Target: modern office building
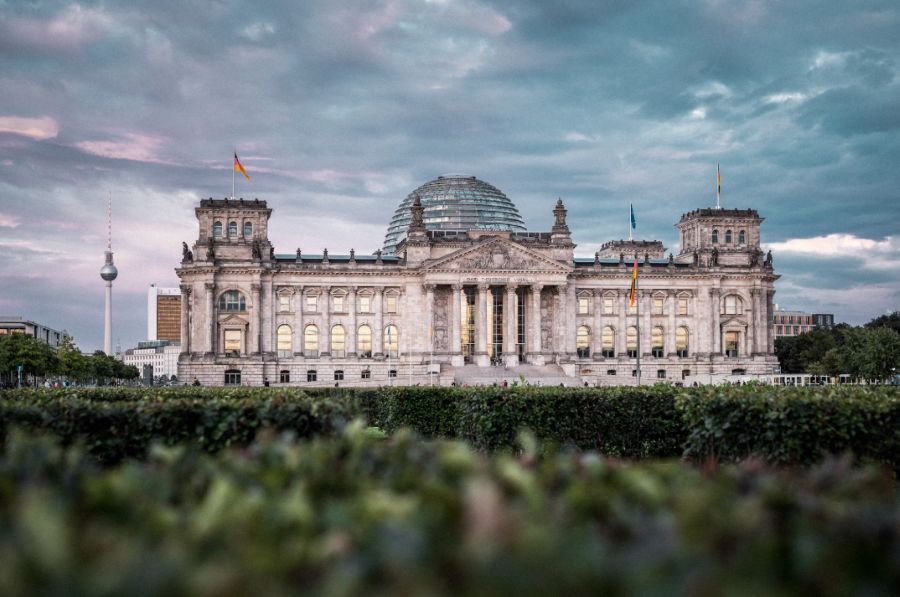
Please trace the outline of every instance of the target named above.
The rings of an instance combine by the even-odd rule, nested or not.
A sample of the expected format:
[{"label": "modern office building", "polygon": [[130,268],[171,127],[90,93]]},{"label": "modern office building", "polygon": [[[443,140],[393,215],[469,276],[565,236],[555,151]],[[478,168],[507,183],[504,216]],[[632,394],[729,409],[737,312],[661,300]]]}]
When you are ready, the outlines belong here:
[{"label": "modern office building", "polygon": [[179,344],[181,339],[180,332],[181,291],[178,287],[171,288],[159,287],[155,284],[151,284],[148,290],[148,298],[147,309],[148,315],[147,322],[147,341],[163,340]]},{"label": "modern office building", "polygon": [[775,337],[789,337],[807,333],[815,329],[832,329],[834,326],[834,314],[812,314],[807,312],[794,310],[781,310],[776,307],[772,321],[773,333]]},{"label": "modern office building", "polygon": [[[446,175],[422,185],[402,201],[388,228],[383,249],[373,255],[308,253],[297,247],[277,254],[267,234],[272,210],[265,201],[205,199],[197,206],[198,234],[176,271],[182,283],[180,380],[198,379],[205,385],[239,384],[248,385],[377,385],[391,383],[487,383],[524,378],[532,383],[609,385],[638,383],[638,356],[643,382],[678,381],[693,375],[770,374],[778,364],[773,352],[774,274],[771,257],[760,250],[760,216],[755,209],[702,208],[683,214],[677,223],[681,253],[665,257],[662,241],[617,241],[590,257],[577,257],[561,199],[552,206],[552,225],[547,232],[527,232],[513,202],[495,187],[470,176]],[[638,286],[634,305],[629,299],[634,259],[638,261]]]},{"label": "modern office building", "polygon": [[66,332],[55,330],[47,326],[23,318],[19,316],[0,316],[0,336],[16,333],[22,333],[32,336],[41,341],[46,343],[52,347],[57,348],[61,345]]},{"label": "modern office building", "polygon": [[164,376],[168,378],[178,375],[178,362],[181,349],[179,345],[165,340],[156,340],[154,341],[139,342],[136,348],[128,349],[121,355],[122,361],[127,365],[133,365],[143,372],[146,365],[152,366],[153,377]]}]

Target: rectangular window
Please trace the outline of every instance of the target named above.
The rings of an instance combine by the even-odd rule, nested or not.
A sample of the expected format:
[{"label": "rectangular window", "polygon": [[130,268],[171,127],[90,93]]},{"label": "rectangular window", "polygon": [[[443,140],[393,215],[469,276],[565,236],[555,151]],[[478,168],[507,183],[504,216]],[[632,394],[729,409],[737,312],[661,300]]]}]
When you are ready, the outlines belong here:
[{"label": "rectangular window", "polygon": [[363,295],[358,297],[358,312],[363,313],[371,313],[371,307],[372,297],[368,295]]},{"label": "rectangular window", "polygon": [[317,381],[317,371],[315,370],[308,370],[307,373],[307,382],[313,382]]},{"label": "rectangular window", "polygon": [[682,378],[683,380],[687,378],[687,377],[691,375],[691,371],[688,369],[686,369],[682,371]]},{"label": "rectangular window", "polygon": [[388,376],[390,378],[396,378],[397,376],[397,370],[395,369],[391,369],[390,371],[389,369]]},{"label": "rectangular window", "polygon": [[662,315],[664,310],[664,298],[660,297],[654,297],[652,303],[652,314],[657,315]]},{"label": "rectangular window", "polygon": [[603,314],[614,314],[615,310],[615,297],[603,297],[602,301],[603,303]]},{"label": "rectangular window", "polygon": [[610,369],[608,370],[607,371],[607,375],[610,376],[614,376],[617,374],[615,369]]},{"label": "rectangular window", "polygon": [[310,312],[317,312],[317,295],[307,295],[305,298],[305,311]]},{"label": "rectangular window", "polygon": [[242,347],[242,332],[239,330],[224,330],[224,349],[226,353],[236,352],[240,354]]},{"label": "rectangular window", "polygon": [[280,383],[289,383],[290,381],[290,374],[288,370],[283,370],[281,371],[280,372]]},{"label": "rectangular window", "polygon": [[657,378],[660,379],[666,379],[666,370],[662,369],[658,369],[660,370],[657,370]]},{"label": "rectangular window", "polygon": [[334,373],[334,380],[339,381],[343,380],[344,378],[344,374],[343,370],[335,370]]},{"label": "rectangular window", "polygon": [[345,295],[336,295],[332,297],[333,303],[333,312],[343,312],[346,310],[345,305]]},{"label": "rectangular window", "polygon": [[739,336],[739,332],[733,331],[729,331],[725,333],[725,352],[727,357],[738,357]]},{"label": "rectangular window", "polygon": [[361,379],[369,379],[371,378],[371,374],[370,370],[366,369],[361,372]]},{"label": "rectangular window", "polygon": [[589,297],[578,297],[578,304],[577,306],[579,315],[585,315],[589,314]]},{"label": "rectangular window", "polygon": [[688,299],[683,297],[677,299],[677,315],[684,316],[688,315]]},{"label": "rectangular window", "polygon": [[397,313],[398,309],[398,297],[394,295],[387,295],[385,298],[385,312],[393,314]]},{"label": "rectangular window", "polygon": [[290,295],[279,295],[279,311],[290,311]]},{"label": "rectangular window", "polygon": [[225,379],[224,381],[225,385],[241,385],[241,372],[238,370],[229,370],[225,372]]}]

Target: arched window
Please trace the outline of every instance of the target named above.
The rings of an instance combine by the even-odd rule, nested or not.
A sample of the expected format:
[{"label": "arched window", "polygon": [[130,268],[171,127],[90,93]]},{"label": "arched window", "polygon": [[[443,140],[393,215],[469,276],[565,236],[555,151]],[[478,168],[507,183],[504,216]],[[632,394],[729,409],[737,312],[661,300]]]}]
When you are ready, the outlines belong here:
[{"label": "arched window", "polygon": [[615,356],[615,329],[609,326],[603,328],[601,337],[602,347],[602,356],[608,358]]},{"label": "arched window", "polygon": [[664,331],[662,327],[658,326],[652,328],[651,337],[651,351],[653,356],[659,358],[664,356]]},{"label": "arched window", "polygon": [[248,221],[245,221],[243,227],[243,236],[246,237],[251,237],[252,235],[252,223]]},{"label": "arched window", "polygon": [[228,236],[231,237],[236,237],[238,233],[238,227],[236,222],[235,221],[231,221],[228,225]]},{"label": "arched window", "polygon": [[714,244],[718,244],[718,230],[713,228],[712,233],[712,238],[711,242]]},{"label": "arched window", "polygon": [[216,237],[221,237],[223,232],[223,226],[221,221],[216,221],[213,225],[213,236]]},{"label": "arched window", "polygon": [[576,346],[577,356],[580,358],[586,358],[590,357],[590,329],[586,326],[580,326],[577,328],[576,339]]},{"label": "arched window", "polygon": [[316,325],[310,324],[304,330],[304,356],[308,358],[317,358],[319,349],[318,344],[318,329]]},{"label": "arched window", "polygon": [[739,233],[739,241],[738,241],[740,245],[744,245],[746,243],[746,239],[745,230],[740,230]]},{"label": "arched window", "polygon": [[724,298],[724,313],[730,315],[736,315],[743,314],[743,301],[738,295],[729,295]]},{"label": "arched window", "polygon": [[727,244],[731,244],[732,242],[732,231],[730,230],[726,230],[725,237],[725,243]]},{"label": "arched window", "polygon": [[358,328],[357,335],[357,353],[360,358],[370,358],[372,355],[372,332],[369,325],[363,324]]},{"label": "arched window", "polygon": [[277,340],[277,349],[279,357],[287,357],[292,355],[292,331],[290,325],[283,324],[278,327],[276,332]]},{"label": "arched window", "polygon": [[637,357],[638,348],[637,350],[638,336],[636,326],[631,326],[627,328],[626,337],[626,345],[627,355],[632,358]]},{"label": "arched window", "polygon": [[344,357],[346,348],[346,333],[344,327],[339,324],[332,326],[331,333],[331,355],[334,357]]},{"label": "arched window", "polygon": [[241,312],[246,311],[246,301],[243,294],[236,290],[229,290],[220,295],[218,307],[220,311],[237,312]]},{"label": "arched window", "polygon": [[689,353],[689,333],[687,328],[682,326],[676,329],[676,352],[678,357],[687,357]]},{"label": "arched window", "polygon": [[395,325],[392,324],[385,327],[384,334],[384,348],[386,355],[392,358],[397,358],[399,351],[399,331]]}]

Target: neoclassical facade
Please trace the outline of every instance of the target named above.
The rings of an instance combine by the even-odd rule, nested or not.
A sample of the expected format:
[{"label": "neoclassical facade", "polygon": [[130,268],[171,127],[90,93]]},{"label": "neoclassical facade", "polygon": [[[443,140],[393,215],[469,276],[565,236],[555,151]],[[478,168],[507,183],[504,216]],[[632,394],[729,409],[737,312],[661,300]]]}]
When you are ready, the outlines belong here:
[{"label": "neoclassical facade", "polygon": [[[524,378],[533,383],[609,385],[637,383],[638,359],[642,383],[676,382],[708,374],[768,374],[776,364],[771,327],[775,276],[770,258],[760,252],[760,217],[755,210],[700,209],[684,214],[676,225],[680,235],[680,253],[666,257],[660,241],[610,241],[592,258],[576,258],[563,201],[556,202],[551,232],[485,229],[453,230],[429,226],[426,208],[416,194],[409,202],[406,234],[392,246],[393,254],[341,255],[293,253],[276,255],[266,232],[272,211],[263,200],[202,200],[196,211],[200,234],[176,270],[182,290],[180,380],[208,385],[347,385],[487,383]],[[638,305],[629,305],[632,266],[638,259]],[[439,197],[428,208],[440,214]]]}]

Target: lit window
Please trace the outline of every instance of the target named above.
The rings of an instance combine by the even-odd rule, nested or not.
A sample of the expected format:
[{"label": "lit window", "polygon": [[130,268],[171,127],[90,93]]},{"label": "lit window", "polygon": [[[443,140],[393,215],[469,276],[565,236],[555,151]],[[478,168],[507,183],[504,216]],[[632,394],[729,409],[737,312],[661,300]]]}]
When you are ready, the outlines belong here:
[{"label": "lit window", "polygon": [[307,326],[304,331],[304,355],[308,358],[314,358],[318,357],[318,327],[312,324]]},{"label": "lit window", "polygon": [[398,312],[398,297],[395,295],[387,295],[385,298],[385,312],[393,314]]},{"label": "lit window", "polygon": [[372,298],[371,295],[360,295],[358,298],[358,312],[363,313],[370,313],[371,311]]},{"label": "lit window", "polygon": [[287,324],[278,326],[277,331],[277,349],[280,357],[290,356],[292,352],[292,330]]},{"label": "lit window", "polygon": [[725,333],[725,352],[727,357],[737,357],[739,354],[738,350],[739,344],[739,332],[735,331],[729,331]]},{"label": "lit window", "polygon": [[676,331],[676,351],[678,357],[688,357],[689,339],[689,335],[687,327],[679,327]]},{"label": "lit window", "polygon": [[627,353],[629,357],[634,358],[637,356],[637,349],[638,337],[637,330],[635,326],[631,326],[627,329],[626,338],[626,347]]},{"label": "lit window", "polygon": [[682,297],[677,300],[678,315],[683,316],[688,315],[688,298]]},{"label": "lit window", "polygon": [[590,357],[590,329],[586,326],[579,326],[576,335],[576,344],[577,356],[580,358],[586,358]]},{"label": "lit window", "polygon": [[224,330],[224,349],[226,353],[231,353],[233,352],[240,353],[242,348],[242,332],[239,330]]},{"label": "lit window", "polygon": [[712,237],[711,242],[716,245],[719,241],[718,240],[718,231],[717,229],[713,229],[712,233]]},{"label": "lit window", "polygon": [[384,348],[387,355],[392,358],[397,358],[399,351],[399,333],[397,327],[394,325],[387,325],[384,331]]},{"label": "lit window", "polygon": [[365,324],[358,327],[357,338],[357,353],[360,358],[368,358],[372,356],[372,332],[370,326]]},{"label": "lit window", "polygon": [[286,294],[281,294],[283,295],[279,295],[279,311],[290,311],[290,307],[291,299],[290,295]]},{"label": "lit window", "polygon": [[603,299],[603,314],[614,314],[615,310],[615,298],[611,296],[604,296]]},{"label": "lit window", "polygon": [[231,290],[220,295],[219,304],[219,311],[238,312],[246,311],[246,302],[243,294],[236,290]]},{"label": "lit window", "polygon": [[317,295],[306,295],[305,300],[305,312],[317,312]]},{"label": "lit window", "polygon": [[664,310],[664,303],[665,299],[661,297],[654,297],[652,303],[652,313],[655,315],[662,315]]},{"label": "lit window", "polygon": [[307,382],[313,382],[317,381],[317,371],[315,370],[308,370],[307,373]]},{"label": "lit window", "polygon": [[732,231],[730,230],[726,230],[725,237],[725,243],[727,244],[731,244],[732,242]]},{"label": "lit window", "polygon": [[224,376],[224,385],[241,385],[241,374],[240,370],[226,370]]},{"label": "lit window", "polygon": [[288,370],[281,370],[280,373],[279,379],[280,383],[290,383],[290,374]]},{"label": "lit window", "polygon": [[223,232],[223,225],[221,221],[216,221],[213,225],[213,236],[216,237],[221,237]]},{"label": "lit window", "polygon": [[339,324],[332,327],[331,334],[331,353],[333,357],[341,357],[345,356],[346,342],[346,333],[344,327]]},{"label": "lit window", "polygon": [[743,306],[741,298],[736,295],[727,295],[724,300],[724,313],[731,315],[743,313]]},{"label": "lit window", "polygon": [[335,370],[334,373],[334,380],[339,381],[344,379],[344,374],[343,370]]},{"label": "lit window", "polygon": [[652,329],[651,338],[651,351],[653,356],[659,358],[664,356],[664,331],[662,327],[657,326]]},{"label": "lit window", "polygon": [[228,236],[231,237],[236,237],[238,232],[238,227],[236,222],[235,221],[231,221],[228,225]]},{"label": "lit window", "polygon": [[243,230],[243,236],[246,237],[251,237],[252,235],[252,223],[248,221],[244,223]]},{"label": "lit window", "polygon": [[602,356],[608,358],[615,356],[615,330],[609,326],[605,326],[602,331]]},{"label": "lit window", "polygon": [[341,295],[335,295],[332,297],[333,303],[333,312],[345,312],[345,295],[339,294]]},{"label": "lit window", "polygon": [[579,315],[585,315],[589,314],[589,301],[588,297],[578,297],[578,304],[577,306]]}]

